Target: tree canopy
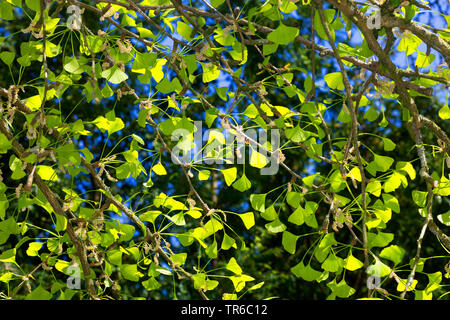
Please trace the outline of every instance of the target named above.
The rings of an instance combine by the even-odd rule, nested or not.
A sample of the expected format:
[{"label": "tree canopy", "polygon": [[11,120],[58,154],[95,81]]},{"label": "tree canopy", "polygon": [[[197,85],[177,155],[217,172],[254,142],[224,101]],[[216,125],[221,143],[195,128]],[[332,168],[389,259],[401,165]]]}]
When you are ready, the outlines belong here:
[{"label": "tree canopy", "polygon": [[0,176],[0,298],[33,300],[132,299],[391,299],[441,300],[449,298],[450,259],[450,176],[450,157],[448,89],[450,84],[450,5],[449,1],[399,0],[190,0],[0,0]]}]

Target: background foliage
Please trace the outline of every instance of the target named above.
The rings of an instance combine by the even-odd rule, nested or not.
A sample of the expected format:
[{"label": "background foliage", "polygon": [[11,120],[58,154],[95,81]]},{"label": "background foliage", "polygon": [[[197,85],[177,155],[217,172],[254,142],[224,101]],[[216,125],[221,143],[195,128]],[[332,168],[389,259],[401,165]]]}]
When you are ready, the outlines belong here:
[{"label": "background foliage", "polygon": [[[365,298],[400,299],[448,299],[449,257],[449,178],[448,99],[450,48],[449,1],[296,1],[282,0],[252,1],[104,0],[98,1],[0,0],[0,100],[1,104],[0,137],[1,174],[0,191],[0,298],[5,299],[353,299]],[[185,128],[185,148],[194,151],[221,141],[224,133],[234,138],[232,153],[237,143],[246,163],[205,163],[206,152],[183,166],[174,158],[173,131]],[[244,129],[280,130],[279,150],[270,143],[258,149]],[[201,121],[203,129],[218,128],[200,145],[190,145],[195,133],[194,120]],[[271,159],[281,166],[275,175],[261,175],[260,170]],[[380,11],[380,28],[369,28],[376,18]],[[78,275],[82,280],[80,288],[73,288]],[[77,24],[76,8],[80,9],[81,24]],[[266,156],[255,153],[268,150]]]}]

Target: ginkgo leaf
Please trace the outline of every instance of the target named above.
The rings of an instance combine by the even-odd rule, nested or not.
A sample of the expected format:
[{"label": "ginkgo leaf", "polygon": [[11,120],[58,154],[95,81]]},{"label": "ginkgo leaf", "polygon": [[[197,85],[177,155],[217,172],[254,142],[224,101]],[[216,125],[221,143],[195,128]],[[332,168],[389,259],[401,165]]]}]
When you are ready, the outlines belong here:
[{"label": "ginkgo leaf", "polygon": [[10,66],[13,62],[15,57],[15,52],[5,51],[0,53],[0,58],[6,65]]},{"label": "ginkgo leaf", "polygon": [[352,295],[356,291],[355,289],[351,287],[346,283],[344,278],[342,278],[342,279],[338,284],[335,279],[327,284],[327,285],[337,297],[344,298],[346,298]]},{"label": "ginkgo leaf", "polygon": [[376,120],[379,116],[379,113],[377,111],[374,107],[370,107],[365,113],[364,115],[364,119],[366,119],[371,122]]},{"label": "ginkgo leaf", "polygon": [[36,168],[36,173],[44,180],[53,181],[57,181],[58,179],[58,177],[55,170],[51,167],[46,165],[38,165]]},{"label": "ginkgo leaf", "polygon": [[254,281],[255,280],[253,277],[246,275],[242,274],[238,276],[232,276],[228,278],[232,281],[236,292],[239,292],[243,290],[246,284],[246,282]]},{"label": "ginkgo leaf", "polygon": [[42,242],[33,242],[29,244],[26,253],[29,256],[38,256],[38,252],[42,247],[45,244]]},{"label": "ginkgo leaf", "polygon": [[120,118],[116,118],[112,121],[102,116],[98,116],[93,122],[102,132],[107,131],[110,135],[124,128],[125,126],[123,122]]},{"label": "ginkgo leaf", "polygon": [[446,104],[440,109],[438,113],[439,117],[445,120],[450,119],[450,109],[448,105]]},{"label": "ginkgo leaf", "polygon": [[264,212],[261,213],[261,217],[266,220],[271,221],[272,221],[278,218],[278,215],[273,205],[271,205],[271,206],[265,209]]},{"label": "ginkgo leaf", "polygon": [[177,32],[183,37],[189,41],[191,40],[191,34],[193,30],[193,28],[187,24],[181,21],[178,21],[177,24]]},{"label": "ginkgo leaf", "polygon": [[397,266],[402,260],[406,252],[404,249],[396,245],[390,245],[390,246],[383,249],[380,254],[380,257],[387,259],[394,262]]},{"label": "ginkgo leaf", "polygon": [[374,161],[377,166],[378,170],[382,172],[386,172],[392,165],[394,161],[394,159],[390,157],[374,154]]},{"label": "ginkgo leaf", "polygon": [[301,262],[295,266],[291,268],[291,272],[297,277],[301,278],[307,281],[313,281],[319,279],[322,273],[312,268],[309,264],[306,266]]},{"label": "ginkgo leaf", "polygon": [[284,231],[282,237],[282,244],[284,249],[291,254],[295,254],[297,241],[299,237],[287,231]]},{"label": "ginkgo leaf", "polygon": [[156,173],[158,175],[167,175],[167,172],[163,165],[159,162],[157,164],[152,167],[152,171]]},{"label": "ginkgo leaf", "polygon": [[232,186],[237,190],[241,192],[243,192],[251,188],[251,183],[249,179],[247,178],[245,174],[243,174],[238,180],[234,182]]},{"label": "ginkgo leaf", "polygon": [[39,95],[34,95],[36,96],[32,96],[26,99],[25,100],[26,105],[29,109],[33,111],[38,110],[41,106],[43,98]]},{"label": "ginkgo leaf", "polygon": [[253,149],[250,159],[250,165],[257,168],[262,168],[269,162],[267,158],[268,157],[266,157],[260,153],[254,150]]},{"label": "ginkgo leaf", "polygon": [[156,63],[150,70],[152,76],[155,80],[155,81],[159,83],[164,77],[163,66],[166,64],[167,60],[165,59],[158,59],[157,58]]},{"label": "ginkgo leaf", "polygon": [[235,274],[238,275],[242,274],[242,270],[240,266],[238,264],[235,258],[233,256],[229,261],[226,266],[226,270],[227,269],[231,271]]},{"label": "ginkgo leaf", "polygon": [[49,300],[52,298],[52,294],[46,290],[40,285],[39,286],[26,296],[25,300]]},{"label": "ginkgo leaf", "polygon": [[132,67],[131,72],[143,74],[145,74],[148,69],[149,71],[149,68],[155,68],[157,55],[156,53],[151,53],[145,52],[143,53],[137,53]]},{"label": "ginkgo leaf", "polygon": [[212,173],[208,170],[200,170],[198,173],[198,179],[201,181],[208,180],[211,174]]},{"label": "ginkgo leaf", "polygon": [[339,72],[335,72],[333,73],[328,73],[324,78],[327,84],[331,89],[344,90],[345,88],[342,74]]},{"label": "ginkgo leaf", "polygon": [[343,262],[343,260],[335,255],[336,254],[329,254],[328,256],[323,262],[321,266],[325,271],[332,272],[339,272],[339,270],[341,270]]},{"label": "ginkgo leaf", "polygon": [[418,53],[415,65],[420,68],[424,68],[430,66],[431,63],[435,60],[436,56],[433,54],[428,54],[418,51]]},{"label": "ginkgo leaf", "polygon": [[221,170],[222,174],[223,174],[225,179],[225,183],[229,186],[236,180],[237,174],[237,169],[236,167],[232,167],[227,169]]},{"label": "ginkgo leaf", "polygon": [[[397,285],[397,291],[402,292],[406,289],[406,285],[408,281],[408,279],[399,279],[399,281]],[[418,283],[418,280],[414,279],[413,280],[413,281],[408,287],[407,291],[413,291]]]},{"label": "ginkgo leaf", "polygon": [[265,211],[265,202],[266,194],[253,194],[251,195],[250,196],[250,202],[253,208],[258,211],[263,212]]},{"label": "ginkgo leaf", "polygon": [[268,40],[280,45],[286,45],[293,41],[297,36],[299,33],[299,29],[294,27],[287,26],[282,23],[280,23],[280,24],[275,30],[270,33],[267,37]]},{"label": "ginkgo leaf", "polygon": [[105,70],[101,73],[102,77],[106,79],[110,82],[114,84],[119,84],[124,81],[128,79],[128,75],[119,68],[118,66],[114,65],[114,66],[110,68]]},{"label": "ginkgo leaf", "polygon": [[265,224],[265,228],[271,233],[279,233],[285,231],[287,228],[285,224],[280,221],[280,219],[276,218],[276,219],[269,223]]},{"label": "ginkgo leaf", "polygon": [[137,266],[136,264],[122,264],[120,267],[120,271],[123,277],[127,280],[133,281],[135,282],[139,281],[139,278],[145,275],[138,271]]},{"label": "ginkgo leaf", "polygon": [[362,181],[361,172],[359,168],[357,167],[355,167],[349,172],[349,176],[354,178],[356,180],[360,182]]},{"label": "ginkgo leaf", "polygon": [[414,180],[416,176],[416,172],[414,168],[410,162],[406,162],[400,161],[396,163],[396,170],[406,172],[409,176],[411,180]]},{"label": "ginkgo leaf", "polygon": [[303,224],[305,221],[303,211],[305,210],[300,206],[298,206],[296,210],[289,216],[288,221],[289,222],[298,225],[298,226]]},{"label": "ginkgo leaf", "polygon": [[82,74],[84,71],[83,65],[79,63],[79,60],[74,57],[71,59],[63,66],[64,70],[71,74],[78,75],[78,74]]},{"label": "ginkgo leaf", "polygon": [[67,225],[67,219],[66,217],[59,214],[56,214],[56,219],[55,230],[58,231],[64,231],[66,229]]},{"label": "ginkgo leaf", "polygon": [[221,249],[226,250],[228,250],[233,247],[235,248],[237,247],[235,243],[236,241],[231,237],[225,233],[224,232],[223,241],[222,239]]},{"label": "ginkgo leaf", "polygon": [[352,255],[351,253],[344,261],[344,268],[346,268],[348,270],[353,271],[358,269],[362,267],[363,265],[363,263]]},{"label": "ginkgo leaf", "polygon": [[445,213],[441,214],[437,216],[438,220],[443,224],[447,226],[450,226],[450,210]]},{"label": "ginkgo leaf", "polygon": [[376,196],[377,197],[379,197],[381,194],[382,187],[380,182],[378,180],[374,180],[372,181],[371,181],[367,184],[366,189],[367,192],[372,194]]},{"label": "ginkgo leaf", "polygon": [[399,203],[397,198],[389,194],[384,193],[382,196],[385,206],[389,208],[393,211],[397,213],[401,212],[400,211],[400,208]]},{"label": "ginkgo leaf", "polygon": [[427,198],[427,194],[429,193],[425,192],[416,190],[413,190],[412,193],[412,198],[413,200],[417,205],[418,206],[422,208],[426,206]]},{"label": "ginkgo leaf", "polygon": [[215,64],[209,63],[201,63],[203,71],[202,78],[203,82],[206,83],[216,80],[219,76],[220,74],[220,70]]},{"label": "ginkgo leaf", "polygon": [[387,193],[389,193],[396,190],[398,188],[399,188],[402,182],[402,178],[403,178],[407,179],[401,174],[396,171],[394,171],[389,178],[385,181],[384,186],[384,191]]},{"label": "ginkgo leaf", "polygon": [[239,216],[242,220],[247,230],[251,228],[251,227],[255,225],[254,213],[252,212],[246,212],[248,213],[240,214],[239,215]]},{"label": "ginkgo leaf", "polygon": [[383,146],[385,151],[391,151],[395,149],[396,145],[391,139],[387,138],[382,138],[383,142]]}]

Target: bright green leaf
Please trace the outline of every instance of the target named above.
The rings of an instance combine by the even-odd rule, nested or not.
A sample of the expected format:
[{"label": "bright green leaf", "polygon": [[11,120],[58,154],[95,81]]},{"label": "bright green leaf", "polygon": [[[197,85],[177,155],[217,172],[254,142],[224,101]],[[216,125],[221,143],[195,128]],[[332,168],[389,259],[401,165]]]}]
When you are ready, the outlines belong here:
[{"label": "bright green leaf", "polygon": [[296,248],[296,244],[299,237],[287,231],[284,231],[282,237],[282,244],[284,249],[291,254],[295,254]]},{"label": "bright green leaf", "polygon": [[286,45],[293,41],[298,35],[299,33],[299,29],[295,27],[291,27],[287,26],[282,23],[280,23],[280,24],[275,30],[268,34],[267,39],[279,45]]}]

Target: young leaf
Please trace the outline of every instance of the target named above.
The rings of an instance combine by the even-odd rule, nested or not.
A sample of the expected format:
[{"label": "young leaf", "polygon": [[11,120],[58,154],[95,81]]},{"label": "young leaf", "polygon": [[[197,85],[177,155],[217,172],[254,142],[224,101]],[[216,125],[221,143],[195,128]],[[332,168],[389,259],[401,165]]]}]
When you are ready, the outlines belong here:
[{"label": "young leaf", "polygon": [[225,179],[225,183],[229,186],[236,180],[237,173],[237,169],[236,167],[232,167],[227,169],[221,170],[222,174],[223,174]]},{"label": "young leaf", "polygon": [[235,240],[231,237],[224,233],[223,240],[222,239],[221,249],[225,250],[229,250],[231,247],[235,247],[236,248]]},{"label": "young leaf", "polygon": [[59,214],[56,214],[56,221],[55,230],[58,231],[64,231],[66,229],[67,225],[67,218]]},{"label": "young leaf", "polygon": [[215,80],[219,77],[220,73],[220,69],[214,64],[210,63],[201,63],[203,71],[202,75],[202,79],[204,83],[207,83]]},{"label": "young leaf", "polygon": [[383,249],[380,254],[380,257],[387,259],[391,261],[396,265],[400,263],[404,257],[405,251],[404,249],[396,245],[390,245],[390,246]]},{"label": "young leaf", "polygon": [[213,242],[211,245],[206,248],[205,252],[210,259],[216,259],[217,257],[218,252],[217,247],[217,243],[215,238]]},{"label": "young leaf", "polygon": [[305,220],[304,217],[303,213],[304,209],[300,206],[298,206],[296,210],[289,216],[288,221],[289,222],[295,224],[299,226],[303,224]]},{"label": "young leaf", "polygon": [[391,151],[395,149],[396,145],[391,139],[387,138],[382,138],[383,142],[383,146],[385,151]]},{"label": "young leaf", "polygon": [[120,272],[125,279],[128,280],[135,282],[139,281],[139,278],[145,275],[138,271],[137,266],[136,264],[122,264],[120,267]]},{"label": "young leaf", "polygon": [[251,188],[251,183],[249,179],[247,178],[245,174],[244,173],[241,177],[241,178],[234,182],[232,186],[237,190],[241,192],[243,192]]},{"label": "young leaf", "polygon": [[396,170],[406,172],[409,176],[411,180],[414,180],[416,176],[416,172],[414,168],[410,162],[406,162],[400,161],[396,163]]},{"label": "young leaf", "polygon": [[339,272],[339,270],[341,270],[343,262],[343,260],[335,255],[336,254],[329,254],[327,258],[323,262],[321,266],[325,271],[332,272]]},{"label": "young leaf", "polygon": [[412,197],[414,202],[421,208],[422,208],[426,206],[427,198],[427,192],[417,191],[419,190],[413,190],[412,193]]},{"label": "young leaf", "polygon": [[251,195],[250,196],[250,201],[253,208],[258,211],[263,212],[265,211],[265,202],[266,194],[253,194]]},{"label": "young leaf", "polygon": [[400,207],[397,198],[389,194],[385,194],[385,192],[382,196],[385,206],[389,208],[393,211],[397,213],[401,212],[400,211]]},{"label": "young leaf", "polygon": [[284,231],[287,229],[286,225],[281,222],[277,217],[276,219],[271,222],[266,224],[265,227],[270,233],[279,233]]},{"label": "young leaf", "polygon": [[28,246],[26,253],[29,256],[38,256],[38,252],[42,247],[45,244],[42,242],[31,242]]},{"label": "young leaf", "polygon": [[439,117],[443,119],[444,120],[450,119],[450,109],[448,105],[446,104],[440,109],[438,113]]},{"label": "young leaf", "polygon": [[282,237],[282,244],[284,249],[291,254],[295,254],[296,248],[296,244],[299,237],[287,231],[284,231]]},{"label": "young leaf", "polygon": [[379,197],[381,194],[382,187],[380,182],[377,180],[372,180],[367,184],[366,189],[367,192],[372,194],[377,197]]},{"label": "young leaf", "polygon": [[238,264],[235,258],[233,256],[229,261],[226,266],[226,270],[227,269],[231,271],[235,274],[238,275],[242,274],[242,270],[240,266]]},{"label": "young leaf", "polygon": [[13,52],[5,51],[0,53],[0,58],[6,65],[11,66],[11,65],[13,62],[15,57],[15,53]]},{"label": "young leaf", "polygon": [[36,173],[44,180],[53,181],[57,181],[58,179],[58,177],[55,170],[52,167],[44,165],[40,165],[36,167]]},{"label": "young leaf", "polygon": [[265,220],[272,221],[278,218],[278,215],[273,205],[271,205],[271,206],[263,211],[262,210],[261,217],[265,219]]},{"label": "young leaf", "polygon": [[348,270],[353,271],[358,269],[362,267],[363,265],[363,263],[352,255],[351,253],[344,261],[344,268],[346,268]]},{"label": "young leaf", "polygon": [[154,174],[161,175],[167,175],[167,172],[163,165],[159,162],[157,164],[152,167],[152,171],[156,173]]},{"label": "young leaf", "polygon": [[443,224],[447,226],[450,226],[450,210],[446,212],[446,213],[438,215],[437,217],[439,221]]},{"label": "young leaf", "polygon": [[254,150],[253,149],[250,160],[250,165],[257,168],[263,168],[269,162],[266,156],[265,156],[258,152]]},{"label": "young leaf", "polygon": [[338,72],[336,72],[332,73],[326,74],[324,78],[327,84],[331,89],[344,90],[345,88],[344,84],[343,79],[342,73]]},{"label": "young leaf", "polygon": [[301,278],[307,281],[313,281],[319,279],[322,274],[322,273],[312,268],[309,264],[306,266],[301,262],[295,266],[291,268],[291,271],[296,277]]},{"label": "young leaf", "polygon": [[128,75],[119,68],[118,66],[114,65],[114,66],[108,69],[104,70],[101,74],[102,77],[106,79],[110,82],[114,84],[119,84],[124,81],[128,79]]},{"label": "young leaf", "polygon": [[356,290],[351,287],[345,282],[344,278],[342,278],[342,280],[338,283],[336,283],[336,279],[335,279],[331,282],[327,283],[327,285],[337,297],[343,298],[347,298],[355,293]]},{"label": "young leaf", "polygon": [[248,213],[240,214],[239,215],[239,216],[242,220],[247,230],[251,228],[255,224],[254,213],[252,212],[246,212]]},{"label": "young leaf", "polygon": [[281,24],[273,31],[267,36],[267,39],[279,45],[286,45],[293,41],[297,36],[299,33],[299,29],[294,27],[290,27],[283,24],[283,23],[279,23]]},{"label": "young leaf", "polygon": [[378,171],[385,172],[391,167],[394,161],[394,159],[389,157],[376,154],[374,154],[374,161],[377,167]]},{"label": "young leaf", "polygon": [[[408,281],[408,279],[398,279],[400,280],[397,285],[397,291],[402,292],[406,289],[406,285]],[[414,279],[412,283],[408,288],[407,291],[413,291],[418,283],[418,280]]]},{"label": "young leaf", "polygon": [[26,296],[25,300],[49,300],[52,298],[52,294],[46,290],[40,285],[39,286]]}]

